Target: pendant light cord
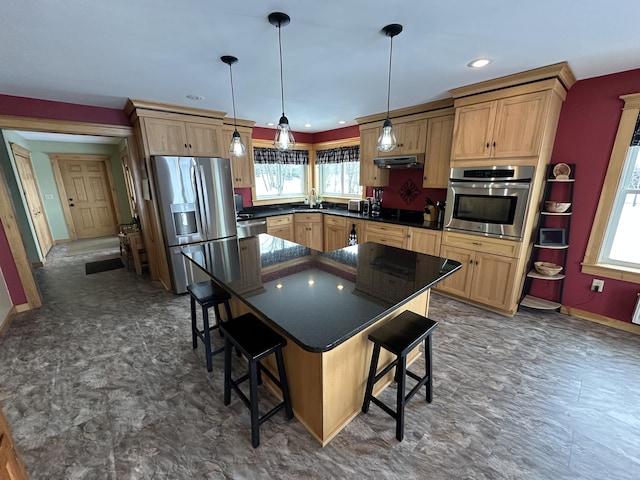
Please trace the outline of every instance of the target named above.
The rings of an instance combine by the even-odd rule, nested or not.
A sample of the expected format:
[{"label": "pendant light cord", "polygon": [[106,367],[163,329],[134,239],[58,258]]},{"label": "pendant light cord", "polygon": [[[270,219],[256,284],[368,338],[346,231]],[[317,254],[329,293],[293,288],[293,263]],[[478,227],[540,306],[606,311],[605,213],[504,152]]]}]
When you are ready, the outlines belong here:
[{"label": "pendant light cord", "polygon": [[278,31],[279,47],[280,69],[281,91],[282,114],[283,118],[285,115],[284,99],[283,76],[283,64],[282,55],[281,32],[281,25],[282,24],[278,23]]},{"label": "pendant light cord", "polygon": [[229,63],[230,73],[231,86],[232,100],[232,104],[234,120],[234,130],[237,130],[236,118],[236,114],[235,99],[234,92],[233,79],[232,68],[231,63]]},{"label": "pendant light cord", "polygon": [[390,51],[389,61],[388,80],[388,91],[387,112],[387,119],[389,119],[390,103],[390,91],[391,75],[392,61],[393,39],[393,35],[391,36]]}]

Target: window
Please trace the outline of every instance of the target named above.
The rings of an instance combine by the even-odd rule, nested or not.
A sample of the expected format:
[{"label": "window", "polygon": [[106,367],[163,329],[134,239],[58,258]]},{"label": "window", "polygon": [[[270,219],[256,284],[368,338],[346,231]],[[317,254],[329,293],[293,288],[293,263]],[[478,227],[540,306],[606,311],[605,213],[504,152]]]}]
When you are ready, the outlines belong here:
[{"label": "window", "polygon": [[316,151],[316,168],[318,181],[319,193],[324,196],[337,197],[362,197],[362,187],[360,184],[360,169],[359,146],[349,146]]},{"label": "window", "polygon": [[256,198],[260,200],[287,197],[299,197],[304,195],[307,190],[307,167],[309,163],[309,152],[305,150],[280,151],[274,148],[268,148],[254,147],[255,186]]},{"label": "window", "polygon": [[625,104],[610,159],[593,226],[582,266],[583,273],[624,280],[640,284],[640,251],[636,246],[640,231],[640,94],[622,95]]},{"label": "window", "polygon": [[614,202],[599,260],[600,263],[624,266],[640,269],[640,251],[637,247],[637,243],[640,232],[640,115],[634,137],[637,144],[632,143],[629,148],[623,171]]}]

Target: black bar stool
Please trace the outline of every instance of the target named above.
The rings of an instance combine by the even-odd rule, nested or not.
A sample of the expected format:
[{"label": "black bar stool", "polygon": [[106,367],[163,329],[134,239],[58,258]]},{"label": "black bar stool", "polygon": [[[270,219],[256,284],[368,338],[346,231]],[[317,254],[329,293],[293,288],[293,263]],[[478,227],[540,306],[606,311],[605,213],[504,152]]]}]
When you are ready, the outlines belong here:
[{"label": "black bar stool", "polygon": [[[207,371],[212,371],[212,356],[224,351],[224,347],[219,348],[212,352],[211,345],[210,332],[219,327],[221,320],[219,305],[224,304],[226,312],[227,320],[232,318],[229,301],[231,297],[230,294],[218,286],[212,280],[208,280],[187,286],[187,290],[190,295],[192,333],[193,349],[197,348],[197,340],[199,336],[205,347],[205,354],[207,366]],[[202,306],[203,327],[202,331],[198,328],[196,320],[196,301]],[[214,308],[215,318],[215,324],[210,326],[208,311],[212,306]]]},{"label": "black bar stool", "polygon": [[[224,405],[230,405],[232,387],[246,406],[251,410],[251,430],[252,444],[254,448],[259,447],[259,426],[279,411],[284,408],[288,419],[293,418],[290,396],[282,352],[282,348],[286,345],[286,340],[249,312],[230,321],[221,323],[220,327],[225,339],[225,364]],[[257,387],[261,382],[260,372],[264,372],[282,392],[283,400],[263,416],[259,416]],[[248,359],[249,365],[249,372],[236,380],[232,380],[231,369],[231,355],[232,345]],[[260,360],[275,352],[279,380],[263,366]],[[240,390],[239,385],[248,379],[250,394],[249,398]]]},{"label": "black bar stool", "polygon": [[[367,414],[371,400],[396,420],[396,439],[402,442],[404,433],[404,409],[406,404],[421,387],[426,385],[426,401],[432,403],[432,346],[431,335],[439,323],[410,311],[405,311],[370,333],[367,338],[374,343],[373,352],[362,411]],[[397,392],[396,409],[394,410],[372,395],[373,386],[394,367],[396,368],[394,379],[397,383]],[[423,377],[407,370],[406,365],[406,355],[424,340],[425,344],[425,373]],[[376,375],[381,347],[396,355],[396,359]],[[406,375],[411,377],[418,382],[405,397]]]}]

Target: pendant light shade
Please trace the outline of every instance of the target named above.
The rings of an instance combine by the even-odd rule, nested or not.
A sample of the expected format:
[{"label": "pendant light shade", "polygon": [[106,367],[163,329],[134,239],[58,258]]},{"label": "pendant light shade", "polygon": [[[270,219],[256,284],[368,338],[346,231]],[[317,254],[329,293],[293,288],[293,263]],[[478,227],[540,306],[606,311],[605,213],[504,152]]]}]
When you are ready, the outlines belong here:
[{"label": "pendant light shade", "polygon": [[387,104],[387,115],[377,142],[377,151],[388,152],[393,150],[397,147],[397,142],[392,123],[389,118],[390,100],[391,70],[393,45],[393,37],[402,32],[403,27],[399,24],[392,24],[385,26],[381,32],[390,38],[390,51],[389,60],[388,81]]},{"label": "pendant light shade", "polygon": [[229,147],[229,155],[236,157],[243,157],[246,153],[246,148],[242,142],[241,137],[237,129],[236,120],[236,114],[234,92],[232,70],[232,65],[239,60],[233,56],[222,56],[221,61],[229,66],[231,87],[232,100],[234,123],[234,132],[232,136],[232,140]]},{"label": "pendant light shade", "polygon": [[283,73],[282,49],[281,34],[281,27],[290,24],[290,18],[287,14],[279,12],[269,14],[268,19],[270,23],[278,28],[279,57],[280,63],[280,78],[281,88],[282,110],[282,114],[279,120],[274,141],[274,147],[280,150],[287,150],[292,149],[295,145],[295,140],[291,131],[288,119],[285,115],[284,100]]}]

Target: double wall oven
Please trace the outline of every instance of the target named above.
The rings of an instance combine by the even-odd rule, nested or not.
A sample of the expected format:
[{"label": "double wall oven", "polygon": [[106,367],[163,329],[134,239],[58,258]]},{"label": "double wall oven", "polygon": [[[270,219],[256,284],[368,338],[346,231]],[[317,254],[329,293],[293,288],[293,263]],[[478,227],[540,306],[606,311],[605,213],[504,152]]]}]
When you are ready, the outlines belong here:
[{"label": "double wall oven", "polygon": [[452,168],[446,202],[445,218],[443,228],[448,231],[456,231],[515,240],[522,240],[524,222],[530,198],[530,193],[534,172],[534,166],[494,166],[492,167],[468,167]]}]

